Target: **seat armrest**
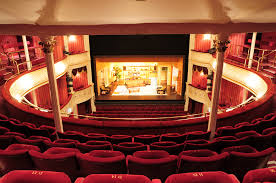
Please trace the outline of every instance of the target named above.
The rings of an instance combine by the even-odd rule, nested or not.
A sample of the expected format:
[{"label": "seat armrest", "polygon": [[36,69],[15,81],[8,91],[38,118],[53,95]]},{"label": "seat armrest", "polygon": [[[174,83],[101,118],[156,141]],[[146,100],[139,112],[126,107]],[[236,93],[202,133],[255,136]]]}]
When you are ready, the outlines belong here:
[{"label": "seat armrest", "polygon": [[[74,183],[82,183],[83,182],[85,178],[81,177],[80,177],[76,179]],[[0,181],[0,183],[1,183],[1,182]]]},{"label": "seat armrest", "polygon": [[160,179],[152,179],[152,183],[162,183]]}]

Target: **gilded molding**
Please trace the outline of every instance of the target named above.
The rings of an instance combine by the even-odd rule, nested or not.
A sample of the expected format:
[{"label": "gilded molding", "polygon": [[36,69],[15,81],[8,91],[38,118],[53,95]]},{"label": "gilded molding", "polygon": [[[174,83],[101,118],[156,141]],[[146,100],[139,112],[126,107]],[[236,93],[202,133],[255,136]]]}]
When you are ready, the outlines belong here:
[{"label": "gilded molding", "polygon": [[52,53],[55,45],[56,43],[56,41],[52,35],[51,37],[49,37],[45,38],[42,42],[39,43],[42,47],[43,52],[46,54]]},{"label": "gilded molding", "polygon": [[225,41],[217,40],[213,40],[214,44],[214,46],[218,52],[225,52],[228,47],[227,46],[228,43],[229,45],[230,41],[229,40]]}]

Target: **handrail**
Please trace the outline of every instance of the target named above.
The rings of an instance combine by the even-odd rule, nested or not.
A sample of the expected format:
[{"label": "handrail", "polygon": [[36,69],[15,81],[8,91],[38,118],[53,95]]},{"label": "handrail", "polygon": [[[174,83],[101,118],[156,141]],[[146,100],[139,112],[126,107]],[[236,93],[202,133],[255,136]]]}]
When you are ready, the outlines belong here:
[{"label": "handrail", "polygon": [[[239,45],[231,44],[229,47],[228,52],[230,55],[237,56],[237,57],[245,59],[244,62],[243,66],[246,67],[247,63],[248,60],[249,62],[250,48],[250,47],[243,45]],[[262,65],[264,58],[270,55],[275,52],[276,52],[276,48],[275,50],[264,49],[260,48],[254,48],[254,50],[257,50],[262,52],[260,57],[259,55],[253,56],[256,57],[252,59],[252,61],[257,62],[257,66],[256,70],[259,71],[260,71],[260,67],[262,67]],[[243,57],[240,55],[244,53],[242,49],[240,48],[245,49],[243,48],[248,49],[245,57]],[[276,56],[276,54],[273,63],[274,66],[275,64]],[[234,48],[236,48],[237,49],[233,51]],[[269,52],[266,54],[264,53]],[[255,59],[256,58],[258,59]]]}]

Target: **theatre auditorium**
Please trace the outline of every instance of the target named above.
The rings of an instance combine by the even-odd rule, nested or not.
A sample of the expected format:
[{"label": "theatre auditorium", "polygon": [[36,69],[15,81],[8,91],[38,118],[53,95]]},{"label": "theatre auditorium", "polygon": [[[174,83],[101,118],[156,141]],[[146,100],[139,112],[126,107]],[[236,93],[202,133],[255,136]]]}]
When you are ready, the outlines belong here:
[{"label": "theatre auditorium", "polygon": [[276,98],[275,94],[276,74],[276,4],[273,0],[255,0],[249,1],[227,0],[115,0],[78,0],[46,0],[0,1],[0,178],[0,183],[249,183],[276,182]]}]

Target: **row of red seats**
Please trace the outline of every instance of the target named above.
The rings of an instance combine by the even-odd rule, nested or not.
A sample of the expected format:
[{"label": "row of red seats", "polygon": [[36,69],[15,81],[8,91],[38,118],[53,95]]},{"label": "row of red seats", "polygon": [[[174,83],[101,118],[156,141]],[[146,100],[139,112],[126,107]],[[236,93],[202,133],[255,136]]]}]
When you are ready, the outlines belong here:
[{"label": "row of red seats", "polygon": [[[62,172],[44,171],[20,170],[16,170],[8,173],[0,179],[0,183],[20,183],[24,182],[33,183],[72,183],[70,179],[66,174]],[[182,183],[186,182],[193,183],[239,183],[235,176],[219,171],[214,171],[212,172],[199,172],[187,173],[175,174],[170,176],[166,179],[165,183]],[[118,183],[116,182],[125,183],[162,183],[157,180],[151,180],[147,177],[142,175],[120,174],[93,174],[83,178],[78,178],[74,183]],[[276,169],[272,168],[263,168],[265,169],[250,170],[245,176],[242,182],[243,183],[271,182],[276,182]]]},{"label": "row of red seats", "polygon": [[[0,179],[0,183],[20,183],[24,182],[33,183],[72,183],[69,177],[64,172],[44,171],[21,170],[18,170],[10,172]],[[233,175],[229,175],[223,172],[196,172],[192,173],[187,173],[171,175],[166,181],[165,183],[178,183],[187,182],[194,183],[198,182],[209,183],[211,179],[213,183],[239,183]],[[81,177],[76,180],[75,183],[119,183],[117,182],[124,183],[162,183],[158,180],[151,180],[147,177],[142,175],[120,174],[93,174],[83,178]],[[263,171],[268,171],[264,169]]]},{"label": "row of red seats", "polygon": [[[149,144],[154,142],[163,141],[173,141],[177,143],[182,143],[188,140],[205,139],[205,140],[209,139],[210,132],[195,131],[182,134],[176,133],[163,134],[162,136],[156,135],[138,135],[133,137],[126,135],[116,135],[108,136],[104,134],[89,133],[86,135],[80,132],[74,131],[68,131],[64,133],[58,133],[58,137],[65,139],[73,139],[83,143],[87,141],[94,140],[109,141],[113,144],[117,144],[121,142],[131,142],[131,141],[144,143],[145,144]],[[22,133],[23,138],[30,136],[42,136],[49,137],[54,140],[56,136],[55,128],[50,126],[43,125],[38,128],[33,124],[28,123],[24,122],[22,123],[18,122],[14,122],[14,120],[7,119],[3,119],[0,121],[0,125],[5,126],[0,129],[0,134],[20,135],[17,133]],[[275,116],[271,115],[269,116],[273,116],[269,119],[258,119],[258,121],[253,124],[245,123],[240,123],[234,127],[222,127],[217,129],[217,136],[225,136],[234,135],[239,132],[244,135],[248,133],[248,131],[244,132],[245,130],[249,130],[250,134],[253,135],[253,134],[258,136],[257,132],[255,132],[251,129],[255,129],[260,132],[264,132],[263,136],[268,134],[268,132],[276,130],[275,126]],[[9,129],[16,132],[8,132]],[[261,139],[265,137],[259,137]],[[6,127],[10,129],[5,128]]]},{"label": "row of red seats", "polygon": [[101,111],[98,110],[92,114],[97,114],[124,114],[165,114],[163,113],[168,114],[174,114],[179,115],[177,114],[186,115],[187,113],[187,111],[163,111],[159,110],[155,111],[148,110],[144,111],[146,110],[138,111],[139,110],[131,111],[124,111],[126,110],[120,111]]},{"label": "row of red seats", "polygon": [[255,149],[249,146],[236,146],[225,148],[219,155],[218,153],[207,149],[182,151],[178,156],[169,154],[168,152],[160,150],[144,151],[137,151],[130,155],[125,156],[122,152],[118,151],[104,150],[94,150],[85,154],[81,153],[78,149],[72,148],[52,147],[42,153],[39,147],[25,144],[12,144],[4,150],[0,150],[0,163],[1,173],[4,174],[10,171],[20,169],[31,169],[57,171],[62,171],[69,175],[73,179],[79,176],[86,176],[93,173],[95,174],[104,173],[125,173],[146,175],[148,177],[152,179],[159,179],[164,180],[171,174],[186,172],[205,171],[223,171],[234,174],[241,180],[246,172],[253,169],[265,167],[269,158],[275,149],[272,147],[259,152]]}]

